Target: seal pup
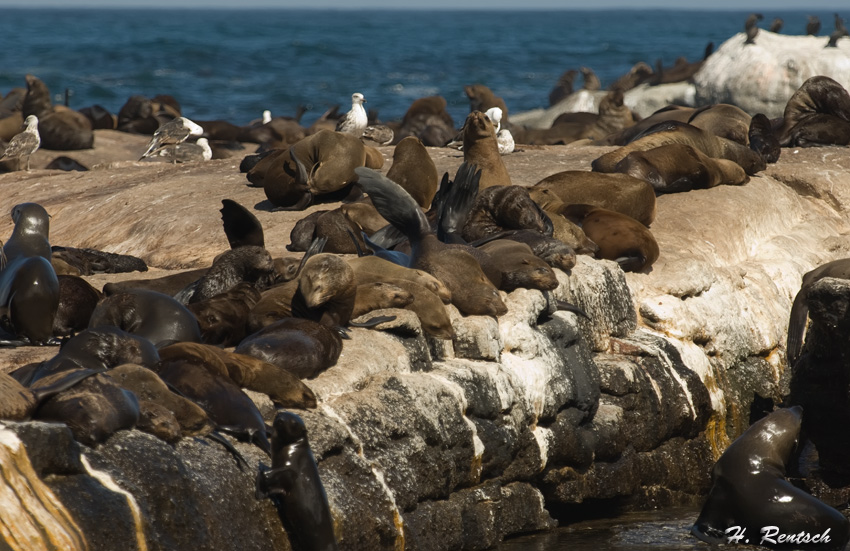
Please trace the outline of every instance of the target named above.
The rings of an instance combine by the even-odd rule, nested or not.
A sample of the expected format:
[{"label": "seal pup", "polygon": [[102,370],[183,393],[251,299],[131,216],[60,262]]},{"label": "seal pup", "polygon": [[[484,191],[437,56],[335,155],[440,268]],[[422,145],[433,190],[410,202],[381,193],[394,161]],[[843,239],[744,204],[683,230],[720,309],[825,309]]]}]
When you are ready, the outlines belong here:
[{"label": "seal pup", "polygon": [[0,161],[11,158],[17,159],[20,167],[20,161],[22,157],[26,157],[26,171],[30,171],[30,157],[39,149],[41,142],[38,130],[38,119],[36,115],[29,115],[25,120],[26,127],[24,131],[14,136],[6,147],[1,157],[0,155]]},{"label": "seal pup", "polygon": [[253,284],[259,289],[266,288],[274,276],[275,267],[274,262],[270,254],[265,248],[251,245],[245,245],[224,252],[215,259],[211,267],[196,281],[187,286],[174,296],[182,304],[189,304],[203,300],[225,292],[239,283],[244,281]]},{"label": "seal pup", "polygon": [[658,245],[648,228],[629,216],[590,205],[574,204],[565,208],[563,214],[582,229],[585,233],[599,248],[597,257],[617,262],[624,271],[640,272],[648,268],[658,259],[660,253]]},{"label": "seal pup", "polygon": [[538,204],[532,198],[526,187],[510,185],[487,188],[478,193],[462,228],[462,236],[465,241],[470,242],[508,230],[516,230],[527,229],[551,236],[553,229],[552,223],[548,216]]},{"label": "seal pup", "polygon": [[57,337],[66,336],[71,336],[87,328],[91,317],[99,301],[103,298],[103,294],[92,286],[83,278],[72,275],[58,275],[59,289],[59,304],[53,325],[53,335]]},{"label": "seal pup", "polygon": [[272,466],[270,470],[259,472],[256,479],[256,499],[269,497],[279,500],[281,516],[287,526],[287,532],[293,534],[303,549],[314,551],[336,551],[337,547],[334,531],[334,522],[330,512],[326,493],[320,479],[317,464],[309,445],[306,426],[299,416],[291,412],[279,411],[273,420],[271,445]]},{"label": "seal pup", "polygon": [[777,410],[754,423],[726,449],[712,470],[712,488],[698,518],[691,529],[691,533],[700,540],[713,544],[728,544],[731,536],[741,536],[737,542],[775,546],[780,529],[784,535],[806,534],[810,536],[828,535],[821,541],[779,541],[779,547],[843,549],[850,538],[850,521],[838,511],[822,502],[786,479],[786,470],[794,452],[800,433],[803,409],[799,406]]},{"label": "seal pup", "polygon": [[59,285],[56,273],[50,262],[51,250],[48,239],[49,231],[49,215],[43,207],[36,203],[21,203],[12,208],[12,218],[15,223],[12,235],[3,247],[0,259],[5,258],[0,264],[0,304],[1,308],[0,325],[15,336],[23,337],[33,343],[45,343],[51,340],[53,325],[59,303]]},{"label": "seal pup", "polygon": [[366,101],[363,94],[358,92],[353,94],[351,98],[352,102],[351,108],[338,122],[335,131],[353,135],[359,138],[363,133],[368,124],[368,116],[363,105]]},{"label": "seal pup", "polygon": [[202,127],[185,117],[178,117],[160,126],[154,133],[145,151],[140,158],[139,161],[151,155],[168,145],[183,143],[190,136],[201,136],[204,132]]},{"label": "seal pup", "polygon": [[[451,247],[439,241],[431,228],[428,220],[414,199],[399,186],[375,170],[359,167],[356,171],[364,189],[369,195],[378,212],[407,237],[411,247],[410,267],[424,270],[443,282],[452,294],[452,302],[464,315],[481,315],[498,316],[506,313],[507,309],[496,289],[484,274],[478,261],[466,250]],[[484,113],[476,112],[485,121]],[[487,121],[491,131],[493,125]]]},{"label": "seal pup", "polygon": [[749,15],[745,22],[745,31],[746,37],[745,44],[754,44],[754,40],[759,30],[758,26],[758,21],[763,20],[763,15],[759,13],[754,13]]},{"label": "seal pup", "polygon": [[197,318],[203,342],[222,346],[235,346],[247,335],[249,314],[251,310],[260,299],[261,294],[251,283],[241,282],[225,292],[201,301],[188,304],[187,307]]}]

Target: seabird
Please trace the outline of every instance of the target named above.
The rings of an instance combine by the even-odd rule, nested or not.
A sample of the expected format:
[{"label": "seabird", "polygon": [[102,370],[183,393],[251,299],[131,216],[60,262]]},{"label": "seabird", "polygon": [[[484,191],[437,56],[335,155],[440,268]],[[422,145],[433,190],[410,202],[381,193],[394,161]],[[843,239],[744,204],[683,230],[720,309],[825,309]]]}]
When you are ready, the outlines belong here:
[{"label": "seabird", "polygon": [[808,21],[806,27],[806,34],[815,36],[819,33],[821,26],[821,22],[817,16],[808,15]]},{"label": "seabird", "polygon": [[30,171],[30,157],[39,147],[41,142],[38,130],[38,118],[34,115],[29,115],[25,121],[26,127],[24,131],[12,137],[2,156],[0,156],[0,160],[8,158],[20,158],[26,156],[26,171]]},{"label": "seabird", "polygon": [[140,161],[153,154],[160,149],[168,145],[179,144],[186,140],[190,135],[199,136],[203,135],[203,128],[197,124],[185,117],[178,117],[160,126],[156,132],[154,133],[146,151],[140,158]]},{"label": "seabird", "polygon": [[206,161],[212,159],[212,151],[207,138],[201,137],[194,143],[187,142],[178,144],[171,144],[161,147],[149,157],[161,157],[166,159],[170,159],[172,163],[198,161]]},{"label": "seabird", "polygon": [[759,13],[754,13],[749,16],[745,22],[745,30],[747,38],[746,39],[745,44],[754,44],[754,39],[758,33],[759,29],[757,25],[759,21],[763,19],[763,15]]},{"label": "seabird", "polygon": [[501,108],[497,107],[494,107],[487,110],[485,114],[494,124],[499,153],[503,155],[508,154],[513,152],[515,148],[515,143],[511,133],[507,128],[501,128],[501,119],[503,114]]},{"label": "seabird", "polygon": [[769,31],[774,33],[778,33],[781,31],[783,24],[783,19],[777,17],[773,20],[769,29]]},{"label": "seabird", "polygon": [[367,139],[382,145],[388,145],[394,140],[394,131],[386,125],[372,125],[366,127],[363,132],[361,139]]},{"label": "seabird", "polygon": [[351,134],[360,137],[368,124],[368,116],[362,104],[366,102],[362,93],[354,93],[352,96],[352,105],[351,110],[339,120],[336,127],[336,131]]}]

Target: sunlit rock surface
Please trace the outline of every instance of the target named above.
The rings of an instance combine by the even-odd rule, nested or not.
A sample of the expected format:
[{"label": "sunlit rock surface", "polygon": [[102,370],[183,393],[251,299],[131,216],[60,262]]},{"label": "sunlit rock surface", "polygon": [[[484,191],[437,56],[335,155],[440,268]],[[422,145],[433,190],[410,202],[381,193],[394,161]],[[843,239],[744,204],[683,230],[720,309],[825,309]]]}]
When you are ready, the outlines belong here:
[{"label": "sunlit rock surface", "polygon": [[[603,500],[630,507],[699,502],[709,487],[712,462],[758,413],[786,396],[789,376],[784,348],[788,314],[802,274],[821,263],[848,255],[850,155],[845,147],[804,150],[783,150],[781,160],[743,185],[660,196],[653,229],[662,256],[647,274],[624,274],[615,263],[580,257],[570,274],[558,272],[560,288],[548,293],[520,289],[503,296],[510,312],[498,319],[452,315],[458,335],[453,343],[431,339],[406,321],[380,331],[354,328],[337,364],[309,382],[320,401],[318,409],[296,412],[304,417],[335,522],[340,549],[484,549],[509,535],[552,527],[554,509]],[[61,530],[82,535],[88,549],[289,549],[288,538],[272,502],[253,498],[256,468],[271,463],[256,447],[235,443],[250,465],[243,470],[221,445],[203,438],[185,439],[173,447],[138,431],[122,431],[94,450],[73,442],[64,426],[39,423],[6,423],[23,443],[36,476],[52,491],[71,517]],[[51,153],[38,151],[30,173],[0,175],[5,194],[0,213],[25,200],[43,203],[51,215],[51,242],[139,255],[152,266],[150,276],[207,263],[227,247],[218,212],[221,198],[231,198],[254,210],[266,229],[266,244],[274,256],[285,256],[290,228],[306,213],[270,212],[262,190],[248,187],[232,161],[211,161],[203,165],[151,166],[116,158],[112,167],[72,174],[41,170]],[[533,147],[504,158],[514,183],[528,186],[557,171],[584,169],[609,147]],[[54,355],[55,348],[0,349],[3,370]],[[440,171],[454,172],[463,158],[449,149],[429,149]],[[591,320],[555,310],[555,298],[584,308]],[[89,277],[96,286],[140,273]],[[265,397],[254,394],[269,423],[275,413]],[[11,233],[11,220],[2,219],[0,236]],[[380,149],[389,161],[393,149]]]},{"label": "sunlit rock surface", "polygon": [[739,107],[750,114],[763,113],[771,118],[782,116],[787,101],[805,80],[813,76],[824,75],[834,79],[846,88],[850,87],[850,39],[844,38],[838,40],[836,47],[825,48],[829,40],[829,36],[796,36],[772,33],[762,28],[754,39],[754,44],[745,44],[746,38],[745,33],[738,33],[727,40],[709,57],[694,78],[697,104],[729,103]]}]

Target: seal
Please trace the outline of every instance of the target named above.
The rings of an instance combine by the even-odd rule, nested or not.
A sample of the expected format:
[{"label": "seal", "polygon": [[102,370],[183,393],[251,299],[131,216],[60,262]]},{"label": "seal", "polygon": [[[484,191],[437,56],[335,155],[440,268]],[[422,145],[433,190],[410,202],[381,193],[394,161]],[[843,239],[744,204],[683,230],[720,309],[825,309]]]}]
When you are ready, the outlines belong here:
[{"label": "seal", "polygon": [[92,286],[83,278],[71,275],[58,275],[59,291],[59,304],[53,324],[53,336],[70,336],[87,328],[91,317],[99,301],[103,298],[103,294]]},{"label": "seal", "polygon": [[408,291],[397,285],[387,282],[380,281],[357,285],[355,299],[354,307],[350,318],[355,319],[371,311],[376,310],[390,308],[405,308],[413,302],[414,296]]},{"label": "seal", "polygon": [[446,109],[447,105],[445,98],[438,96],[430,96],[413,100],[402,120],[401,126],[395,133],[395,139],[399,140],[410,135],[419,138],[425,146],[441,147],[451,141],[457,132],[456,131],[453,119]]},{"label": "seal", "polygon": [[482,173],[480,177],[479,188],[483,189],[494,186],[505,185],[511,185],[510,177],[499,152],[494,125],[484,113],[479,111],[474,111],[467,116],[462,130],[463,136],[463,144],[464,162],[470,165],[475,165]]},{"label": "seal", "polygon": [[648,227],[656,217],[656,195],[652,185],[641,179],[626,174],[579,171],[563,171],[544,178],[528,189],[530,198],[546,211],[559,214],[568,204],[589,204],[624,214],[632,217]]},{"label": "seal", "polygon": [[596,172],[613,172],[616,164],[632,151],[646,151],[653,148],[674,143],[680,143],[692,146],[710,157],[730,160],[739,164],[749,176],[767,168],[764,158],[756,152],[745,146],[731,140],[720,137],[689,124],[670,121],[651,127],[642,137],[636,139],[627,145],[603,155],[592,162],[592,169]]},{"label": "seal", "polygon": [[173,297],[154,291],[136,289],[113,294],[103,299],[95,308],[91,315],[88,327],[93,329],[105,326],[113,326],[148,340],[158,348],[180,341],[201,342],[202,338],[197,320],[193,313]]},{"label": "seal", "polygon": [[805,147],[823,145],[850,145],[850,94],[839,83],[827,76],[815,76],[806,80],[787,102],[784,112],[782,124],[778,131],[778,139],[782,147]]},{"label": "seal", "polygon": [[187,308],[195,315],[201,332],[202,342],[222,346],[236,346],[247,334],[250,311],[260,299],[261,294],[251,283],[242,282],[223,293],[201,301],[188,304]]},{"label": "seal", "polygon": [[714,159],[685,144],[669,144],[646,151],[635,151],[630,153],[615,166],[615,171],[649,182],[657,194],[682,192],[698,189],[705,189],[722,185],[741,185],[749,182],[749,177],[737,163],[724,159]]},{"label": "seal", "polygon": [[336,364],[342,350],[342,338],[336,328],[327,326],[308,319],[288,317],[273,322],[247,337],[235,348],[234,352],[251,356],[275,365],[279,368],[287,371],[300,379],[307,379],[315,377],[328,368]]},{"label": "seal", "polygon": [[299,416],[290,412],[281,411],[276,414],[273,424],[271,445],[272,453],[272,468],[267,471],[259,471],[256,481],[256,495],[258,499],[271,497],[279,500],[282,519],[287,527],[287,533],[293,534],[303,549],[319,551],[336,551],[337,547],[334,531],[334,523],[324,488],[321,482],[316,462],[308,442],[306,425]]},{"label": "seal", "polygon": [[201,278],[209,269],[205,267],[196,269],[188,270],[156,278],[148,279],[135,279],[106,283],[102,290],[103,294],[107,296],[132,289],[141,289],[159,292],[171,296],[173,296],[189,285]]},{"label": "seal", "polygon": [[767,163],[776,163],[780,157],[781,147],[778,139],[774,132],[771,122],[764,114],[759,113],[752,117],[748,134],[750,148],[757,152],[765,159]]},{"label": "seal", "polygon": [[594,142],[597,145],[615,145],[622,146],[629,143],[657,124],[662,122],[666,122],[672,120],[680,122],[688,122],[695,109],[688,107],[673,105],[668,105],[656,111],[649,116],[637,122],[633,125],[612,133],[605,137]]},{"label": "seal", "polygon": [[439,241],[432,230],[426,217],[414,199],[402,188],[375,170],[359,167],[356,171],[360,179],[360,184],[369,195],[378,212],[407,237],[411,248],[410,267],[426,271],[444,283],[451,293],[453,303],[463,314],[497,316],[506,313],[507,309],[496,289],[484,274],[478,261],[466,250],[451,247]]},{"label": "seal", "polygon": [[42,403],[59,393],[72,387],[86,378],[99,372],[95,370],[77,369],[66,372],[49,385],[40,385],[36,388],[29,388],[23,385],[7,373],[0,373],[0,419],[4,420],[19,421],[29,420]]},{"label": "seal", "polygon": [[227,377],[238,386],[267,395],[277,406],[304,409],[317,407],[316,395],[296,377],[274,365],[251,356],[227,351],[215,346],[188,342],[180,342],[163,349],[161,357],[165,361],[176,358],[188,359],[203,365],[216,374]]},{"label": "seal", "polygon": [[198,302],[225,292],[241,282],[253,283],[257,288],[265,288],[274,277],[275,269],[274,262],[269,252],[265,248],[251,245],[244,245],[227,251],[216,257],[211,267],[195,282],[187,286],[175,295],[176,300],[184,304]]},{"label": "seal", "polygon": [[[77,441],[89,446],[94,446],[104,441],[117,431],[133,429],[139,419],[139,404],[135,394],[125,390],[104,374],[96,373],[73,387],[45,401],[34,414],[33,419],[43,421],[51,421],[63,423],[69,427]],[[68,372],[61,372],[42,378],[31,386],[36,389],[64,379],[68,376]]]},{"label": "seal", "polygon": [[26,75],[27,89],[22,111],[24,116],[34,115],[38,117],[38,128],[41,141],[41,147],[52,150],[74,150],[89,149],[93,147],[94,138],[91,123],[85,115],[64,106],[52,106],[50,93],[46,85],[39,79],[32,75]]},{"label": "seal", "polygon": [[521,186],[510,185],[487,188],[480,191],[477,195],[465,222],[462,227],[462,236],[468,243],[473,241],[508,230],[519,230],[524,229],[536,231],[542,234],[551,236],[553,229],[552,223],[549,217],[532,197],[528,189]]},{"label": "seal", "polygon": [[[806,534],[811,537],[827,533],[829,538],[815,543],[818,549],[843,549],[850,538],[850,523],[842,514],[786,480],[786,468],[792,457],[800,431],[802,419],[802,407],[796,406],[777,410],[754,423],[726,449],[712,470],[713,484],[702,510],[691,530],[692,534],[699,539],[712,544],[738,542],[781,547],[812,548],[812,541],[788,541],[778,545],[777,534]],[[730,541],[730,535],[740,539]]]},{"label": "seal", "polygon": [[443,303],[449,303],[451,299],[451,293],[443,283],[430,274],[424,271],[405,267],[375,256],[363,256],[347,260],[354,272],[358,284],[389,279],[410,281],[422,286],[440,298]]},{"label": "seal", "polygon": [[578,74],[578,71],[574,69],[569,69],[561,75],[555,85],[549,93],[549,107],[553,106],[573,93],[574,87],[574,81]]},{"label": "seal", "polygon": [[483,113],[492,108],[497,107],[501,109],[505,126],[509,126],[508,121],[508,110],[504,100],[500,97],[496,96],[490,88],[482,84],[464,85],[464,90],[470,102],[470,112],[479,111]]},{"label": "seal", "polygon": [[120,109],[117,116],[117,130],[135,134],[152,135],[158,129],[160,125],[159,121],[154,114],[152,101],[147,97],[139,95],[135,95],[130,97]]},{"label": "seal", "polygon": [[50,261],[51,251],[48,239],[49,231],[49,216],[44,208],[36,203],[21,203],[12,208],[12,216],[15,226],[11,236],[3,247],[2,254],[5,258],[5,267],[0,268],[0,304],[2,311],[0,322],[5,330],[32,343],[46,343],[52,336],[53,324],[59,304],[59,286],[58,279]]},{"label": "seal", "polygon": [[318,197],[334,201],[346,196],[350,191],[350,186],[357,181],[354,168],[366,165],[367,153],[364,144],[354,136],[328,130],[322,130],[301,140],[282,153],[265,157],[247,173],[248,181],[261,182],[268,200],[280,210],[303,210],[312,204]]},{"label": "seal", "polygon": [[417,137],[409,136],[403,139],[396,145],[393,155],[393,163],[387,173],[387,178],[397,183],[411,195],[422,208],[426,209],[430,206],[437,189],[439,181],[436,166],[421,141]]},{"label": "seal", "polygon": [[617,262],[624,271],[642,271],[648,268],[657,260],[660,253],[658,245],[648,228],[635,219],[621,213],[589,205],[575,204],[564,208],[564,215],[579,226],[592,241],[598,245],[599,249],[596,257]]},{"label": "seal", "polygon": [[700,128],[717,136],[731,140],[746,146],[749,142],[748,138],[752,117],[736,106],[728,104],[715,104],[695,109],[687,122],[695,127]]},{"label": "seal", "polygon": [[78,269],[81,275],[91,275],[95,273],[121,273],[135,271],[145,272],[149,269],[143,260],[135,256],[112,253],[89,248],[79,248],[52,246],[52,259],[62,259],[69,265]]},{"label": "seal", "polygon": [[794,366],[801,356],[808,319],[809,309],[807,299],[808,291],[813,284],[826,277],[842,279],[850,279],[850,257],[829,262],[817,267],[803,275],[801,286],[793,301],[790,315],[786,346],[786,352],[789,366]]},{"label": "seal", "polygon": [[179,350],[174,350],[164,359],[157,363],[154,369],[163,381],[177,389],[180,393],[203,408],[219,429],[234,433],[237,437],[256,444],[267,453],[271,452],[266,432],[266,427],[261,414],[254,403],[227,375],[226,367],[218,365],[218,371],[191,354],[181,354]]},{"label": "seal", "polygon": [[535,289],[543,291],[553,290],[559,286],[556,274],[547,263],[535,255],[527,244],[507,239],[497,239],[477,247],[488,254],[501,272],[501,283],[499,289],[509,292],[518,288]]}]

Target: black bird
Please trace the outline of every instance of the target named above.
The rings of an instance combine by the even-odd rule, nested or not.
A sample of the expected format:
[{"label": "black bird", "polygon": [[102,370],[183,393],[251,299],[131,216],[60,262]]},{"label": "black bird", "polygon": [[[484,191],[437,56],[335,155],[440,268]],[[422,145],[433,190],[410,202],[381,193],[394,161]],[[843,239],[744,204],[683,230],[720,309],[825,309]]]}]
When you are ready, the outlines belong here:
[{"label": "black bird", "polygon": [[817,36],[819,32],[821,27],[821,22],[817,16],[808,15],[808,22],[806,26],[806,34],[809,35]]},{"label": "black bird", "polygon": [[763,15],[759,13],[752,13],[747,19],[745,23],[745,29],[747,37],[745,44],[753,44],[755,36],[757,35],[759,30],[757,25],[759,21],[763,19]]},{"label": "black bird", "polygon": [[780,32],[784,22],[781,18],[775,18],[772,22],[769,31],[774,33],[778,33]]},{"label": "black bird", "polygon": [[848,31],[844,24],[843,18],[837,13],[834,14],[835,27],[835,31],[840,32],[847,36]]},{"label": "black bird", "polygon": [[849,35],[846,29],[842,31],[838,30],[833,31],[830,36],[828,43],[825,47],[837,47],[837,43],[838,39]]}]

